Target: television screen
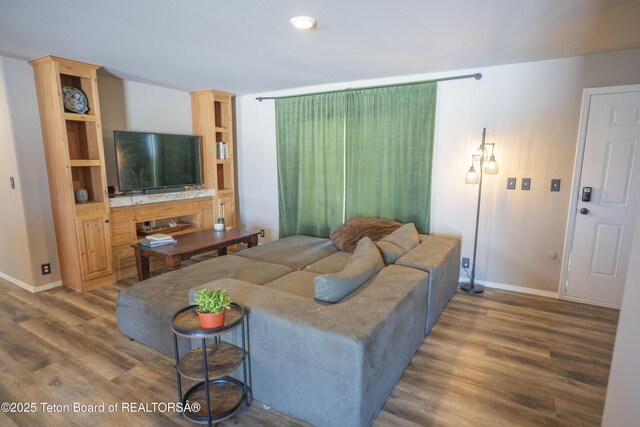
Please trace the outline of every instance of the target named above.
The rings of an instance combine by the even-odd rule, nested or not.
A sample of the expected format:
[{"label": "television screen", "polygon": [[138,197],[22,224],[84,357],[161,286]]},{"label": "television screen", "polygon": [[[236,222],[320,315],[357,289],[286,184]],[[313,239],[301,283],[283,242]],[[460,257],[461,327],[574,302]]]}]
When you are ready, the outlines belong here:
[{"label": "television screen", "polygon": [[114,131],[114,141],[116,152],[117,173],[119,189],[123,191],[201,184],[200,136],[147,133],[123,131]]}]

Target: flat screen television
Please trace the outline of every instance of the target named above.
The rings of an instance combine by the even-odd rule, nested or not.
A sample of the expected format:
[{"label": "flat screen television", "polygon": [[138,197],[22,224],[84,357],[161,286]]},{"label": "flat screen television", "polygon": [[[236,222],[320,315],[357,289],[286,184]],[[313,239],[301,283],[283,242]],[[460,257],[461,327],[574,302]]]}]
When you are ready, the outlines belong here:
[{"label": "flat screen television", "polygon": [[116,153],[117,176],[119,189],[125,191],[200,185],[202,182],[201,175],[200,136],[182,135],[122,131],[114,131],[114,142]]}]

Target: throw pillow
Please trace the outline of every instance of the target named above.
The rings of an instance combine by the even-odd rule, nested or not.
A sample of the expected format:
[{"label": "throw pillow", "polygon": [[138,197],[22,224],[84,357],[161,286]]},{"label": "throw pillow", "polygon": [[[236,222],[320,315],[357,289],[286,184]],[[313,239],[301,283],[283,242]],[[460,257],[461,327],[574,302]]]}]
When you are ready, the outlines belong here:
[{"label": "throw pillow", "polygon": [[368,237],[374,241],[379,239],[384,236],[389,234],[401,227],[402,223],[396,221],[380,218],[356,217],[346,222],[331,232],[330,237],[337,249],[348,252],[353,252],[360,240],[364,237]]},{"label": "throw pillow", "polygon": [[374,243],[368,237],[361,239],[349,261],[341,272],[321,275],[314,278],[314,299],[332,303],[336,303],[358,288],[385,267],[379,251]]},{"label": "throw pillow", "polygon": [[375,243],[382,254],[385,264],[387,265],[395,263],[399,258],[420,244],[420,237],[413,223],[409,223],[402,226],[392,233]]}]

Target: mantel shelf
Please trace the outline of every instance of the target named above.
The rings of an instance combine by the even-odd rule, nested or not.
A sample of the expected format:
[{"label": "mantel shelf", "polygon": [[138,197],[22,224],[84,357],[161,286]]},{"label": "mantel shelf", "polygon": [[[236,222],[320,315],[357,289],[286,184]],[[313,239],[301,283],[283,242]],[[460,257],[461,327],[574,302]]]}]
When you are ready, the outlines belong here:
[{"label": "mantel shelf", "polygon": [[96,116],[92,115],[84,114],[68,113],[64,113],[64,119],[66,120],[75,121],[92,122],[96,122],[97,120]]}]

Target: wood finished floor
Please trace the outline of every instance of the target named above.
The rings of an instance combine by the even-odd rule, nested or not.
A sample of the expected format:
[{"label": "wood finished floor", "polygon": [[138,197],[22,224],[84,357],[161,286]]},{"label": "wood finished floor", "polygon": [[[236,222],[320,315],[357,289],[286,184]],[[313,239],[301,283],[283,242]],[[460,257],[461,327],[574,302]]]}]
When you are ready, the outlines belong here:
[{"label": "wood finished floor", "polygon": [[[375,421],[375,426],[413,426],[417,425],[468,426],[596,426],[600,424],[618,314],[614,310],[495,290],[487,290],[484,295],[473,296],[457,293],[415,356]],[[194,425],[173,413],[43,414],[39,402],[71,405],[75,402],[89,404],[125,402],[175,402],[176,389],[173,359],[129,339],[119,332],[115,319],[115,297],[119,291],[128,287],[132,281],[123,282],[84,294],[79,294],[63,288],[32,294],[0,279],[0,402],[38,402],[38,411],[34,414],[0,413],[0,426],[62,426],[79,425],[181,426]],[[304,423],[254,402],[252,406],[221,425],[297,426]]]}]

